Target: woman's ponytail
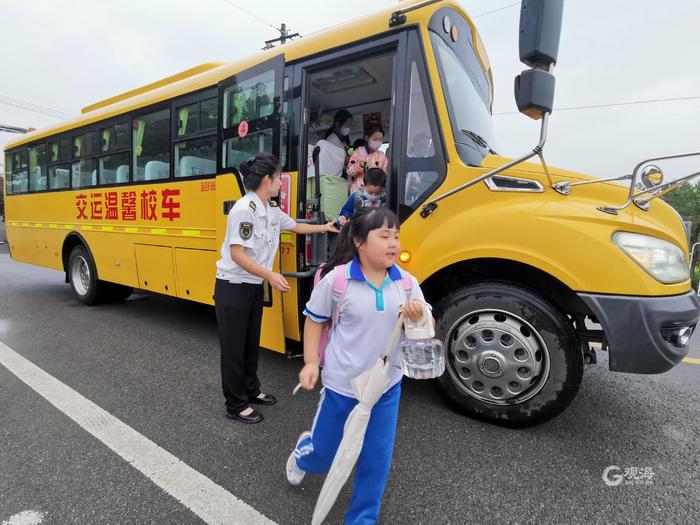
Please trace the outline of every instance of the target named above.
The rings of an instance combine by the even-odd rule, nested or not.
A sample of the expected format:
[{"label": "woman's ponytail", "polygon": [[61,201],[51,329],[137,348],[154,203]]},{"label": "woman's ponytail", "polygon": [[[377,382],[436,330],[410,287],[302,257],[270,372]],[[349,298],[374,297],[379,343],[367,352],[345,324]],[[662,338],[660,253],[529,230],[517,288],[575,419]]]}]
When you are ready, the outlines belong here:
[{"label": "woman's ponytail", "polygon": [[274,155],[267,153],[257,153],[256,155],[241,163],[239,167],[239,171],[243,179],[243,183],[247,191],[256,191],[260,186],[265,176],[273,176],[280,168],[278,159]]}]

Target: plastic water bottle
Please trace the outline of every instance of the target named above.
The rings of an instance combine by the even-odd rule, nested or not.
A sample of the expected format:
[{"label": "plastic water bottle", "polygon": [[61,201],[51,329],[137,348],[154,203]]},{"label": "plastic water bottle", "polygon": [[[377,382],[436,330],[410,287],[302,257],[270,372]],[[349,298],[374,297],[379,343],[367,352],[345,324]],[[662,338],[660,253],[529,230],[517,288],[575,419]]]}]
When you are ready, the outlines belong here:
[{"label": "plastic water bottle", "polygon": [[438,377],[445,371],[445,365],[442,342],[434,338],[435,334],[433,319],[428,307],[424,303],[423,308],[423,317],[419,322],[413,323],[408,319],[404,319],[405,338],[401,345],[402,367],[403,374],[409,378],[420,379],[430,379]]}]

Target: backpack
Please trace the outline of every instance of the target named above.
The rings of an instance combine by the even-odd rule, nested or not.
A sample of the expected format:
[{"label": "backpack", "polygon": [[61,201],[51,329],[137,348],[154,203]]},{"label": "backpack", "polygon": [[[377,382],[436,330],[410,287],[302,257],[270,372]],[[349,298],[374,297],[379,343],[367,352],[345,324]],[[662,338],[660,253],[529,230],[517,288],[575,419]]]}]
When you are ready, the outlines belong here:
[{"label": "backpack", "polygon": [[[325,351],[328,344],[333,326],[337,324],[340,318],[340,311],[338,305],[344,297],[347,290],[349,280],[346,276],[346,264],[335,266],[335,272],[333,278],[331,299],[332,297],[332,310],[331,319],[323,324],[318,350],[319,360],[319,366],[323,367],[325,359]],[[412,281],[409,275],[402,271],[403,276],[401,280],[408,301],[412,288]],[[317,271],[314,278],[314,288],[321,279],[321,273],[323,265]]]}]

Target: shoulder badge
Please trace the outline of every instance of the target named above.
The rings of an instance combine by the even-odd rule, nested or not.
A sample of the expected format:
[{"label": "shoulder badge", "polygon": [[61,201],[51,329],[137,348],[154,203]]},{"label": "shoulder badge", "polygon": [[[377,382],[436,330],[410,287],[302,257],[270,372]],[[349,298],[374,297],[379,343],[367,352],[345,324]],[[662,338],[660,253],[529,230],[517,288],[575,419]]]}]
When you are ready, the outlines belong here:
[{"label": "shoulder badge", "polygon": [[249,203],[249,207],[252,212],[255,212],[256,210],[256,203],[251,200]]},{"label": "shoulder badge", "polygon": [[269,203],[270,206],[273,207],[278,207],[278,203],[274,200],[270,200]]},{"label": "shoulder badge", "polygon": [[241,222],[239,228],[239,233],[240,237],[244,240],[249,240],[253,233],[253,224],[250,222]]}]

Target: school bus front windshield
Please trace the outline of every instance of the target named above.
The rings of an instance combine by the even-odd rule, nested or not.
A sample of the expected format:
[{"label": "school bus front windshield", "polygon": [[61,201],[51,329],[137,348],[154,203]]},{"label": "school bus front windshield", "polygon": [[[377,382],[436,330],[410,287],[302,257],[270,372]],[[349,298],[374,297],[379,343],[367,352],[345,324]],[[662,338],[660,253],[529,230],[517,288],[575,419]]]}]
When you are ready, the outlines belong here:
[{"label": "school bus front windshield", "polygon": [[431,30],[430,35],[444,91],[456,147],[462,161],[468,165],[480,165],[484,156],[493,152],[493,127],[491,111],[492,99],[490,81],[481,67],[476,54],[469,43],[459,42],[459,47],[453,42],[446,40],[447,36]]}]

